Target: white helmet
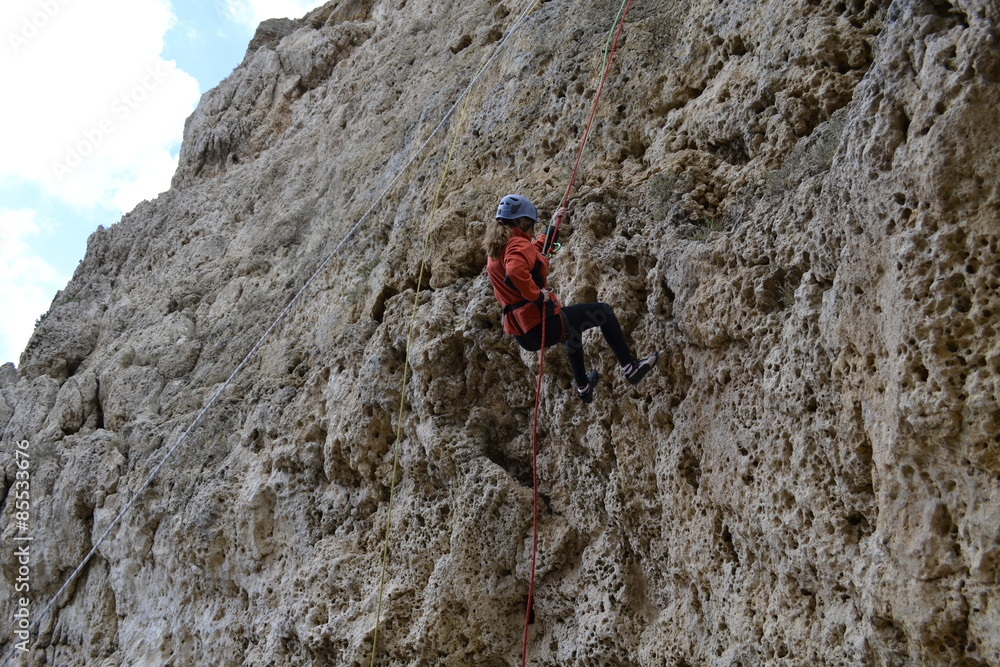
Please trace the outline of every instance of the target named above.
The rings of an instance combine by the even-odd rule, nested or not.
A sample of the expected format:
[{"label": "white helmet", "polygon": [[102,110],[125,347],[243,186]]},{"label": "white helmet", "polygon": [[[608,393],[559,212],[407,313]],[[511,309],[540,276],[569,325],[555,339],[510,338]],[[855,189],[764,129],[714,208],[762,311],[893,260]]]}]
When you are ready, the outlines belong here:
[{"label": "white helmet", "polygon": [[497,210],[496,217],[499,220],[516,220],[522,217],[530,218],[536,224],[538,220],[537,211],[534,205],[525,197],[518,195],[506,195],[500,202]]}]

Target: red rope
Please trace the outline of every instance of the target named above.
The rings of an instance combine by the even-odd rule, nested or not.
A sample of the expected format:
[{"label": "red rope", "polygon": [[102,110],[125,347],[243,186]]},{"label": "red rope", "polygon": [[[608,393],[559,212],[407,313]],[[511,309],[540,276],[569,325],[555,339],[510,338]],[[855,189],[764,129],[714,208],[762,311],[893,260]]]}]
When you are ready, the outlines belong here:
[{"label": "red rope", "polygon": [[[588,119],[586,124],[566,191],[561,203],[561,207],[567,206],[589,135],[592,124],[595,118],[598,107],[612,64],[613,59],[625,21],[633,0],[628,0],[623,11],[617,27],[599,87]],[[562,220],[560,217],[556,222],[556,233],[552,237],[556,238]]]},{"label": "red rope", "polygon": [[[540,401],[543,383],[545,343],[546,339],[546,324],[544,300],[541,309],[541,336],[542,346],[539,352],[539,367],[532,427],[533,512],[532,547],[528,595],[523,633],[522,657],[521,666],[525,667],[527,663],[528,637],[532,617],[538,538],[538,478],[537,465],[538,443],[537,435]],[[628,0],[622,13],[609,51],[608,57],[589,117],[586,124],[567,189],[560,208],[567,206],[589,134],[611,67],[615,51],[629,10],[634,0]],[[562,221],[562,216],[555,221],[556,234]]]},{"label": "red rope", "polygon": [[538,531],[538,487],[537,456],[538,452],[537,431],[540,401],[542,390],[543,379],[546,326],[545,307],[544,302],[541,308],[542,322],[541,320],[542,347],[539,352],[539,371],[536,386],[536,393],[532,429],[532,461],[533,483],[533,524],[531,561],[528,594],[523,632],[522,655],[522,667],[526,666],[529,627],[531,623],[532,617],[537,551]]}]

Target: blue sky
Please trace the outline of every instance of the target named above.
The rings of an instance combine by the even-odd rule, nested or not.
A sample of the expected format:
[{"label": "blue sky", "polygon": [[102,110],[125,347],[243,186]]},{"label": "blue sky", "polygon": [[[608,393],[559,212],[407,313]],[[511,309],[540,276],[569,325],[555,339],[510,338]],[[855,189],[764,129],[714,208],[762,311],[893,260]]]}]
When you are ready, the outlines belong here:
[{"label": "blue sky", "polygon": [[324,0],[4,0],[0,13],[0,83],[7,94],[0,111],[0,124],[5,134],[0,147],[0,363],[17,362],[39,316],[47,310],[57,291],[63,288],[84,255],[87,238],[100,224],[108,228],[139,203],[167,190],[177,162],[184,122],[197,105],[200,95],[215,86],[240,63],[258,22],[273,17],[300,17]]}]

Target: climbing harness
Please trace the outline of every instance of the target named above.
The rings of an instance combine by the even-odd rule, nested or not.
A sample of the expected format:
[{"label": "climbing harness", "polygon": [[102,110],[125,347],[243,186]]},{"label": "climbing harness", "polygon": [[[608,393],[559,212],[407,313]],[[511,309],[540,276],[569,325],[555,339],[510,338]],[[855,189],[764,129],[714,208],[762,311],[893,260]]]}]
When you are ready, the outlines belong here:
[{"label": "climbing harness", "polygon": [[[545,346],[545,319],[543,315],[541,324],[542,330],[542,347],[539,351],[539,366],[532,424],[532,461],[533,483],[532,526],[532,545],[529,584],[522,640],[522,667],[526,667],[527,661],[529,627],[533,620],[533,609],[538,537],[538,474],[537,470],[538,438],[537,434],[540,402],[543,384]],[[624,0],[606,45],[602,76],[582,138],[567,188],[561,204],[560,209],[567,206],[572,189],[586,145],[590,131],[611,66],[613,58],[625,21],[633,0]],[[558,235],[559,227],[564,216],[559,216],[546,233],[546,240],[542,251],[543,255],[548,254]]]}]

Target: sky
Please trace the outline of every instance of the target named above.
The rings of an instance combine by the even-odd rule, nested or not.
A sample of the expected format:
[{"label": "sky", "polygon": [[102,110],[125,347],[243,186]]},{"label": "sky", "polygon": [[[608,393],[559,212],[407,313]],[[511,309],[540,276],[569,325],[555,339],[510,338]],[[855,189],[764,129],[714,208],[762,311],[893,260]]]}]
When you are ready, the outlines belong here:
[{"label": "sky", "polygon": [[258,23],[272,17],[301,17],[324,0],[4,0],[0,12],[0,84],[6,100],[0,108],[0,250],[0,363],[17,362],[40,316],[47,311],[58,290],[63,289],[85,254],[87,237],[101,225],[108,228],[139,203],[168,189],[177,164],[185,119],[194,111],[201,95],[229,75],[241,61]]}]

